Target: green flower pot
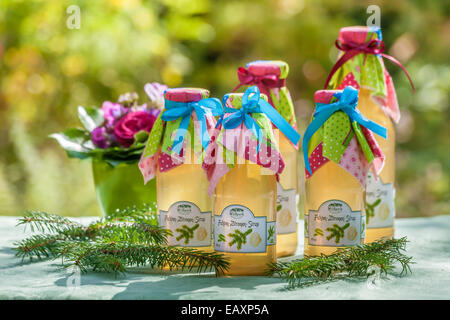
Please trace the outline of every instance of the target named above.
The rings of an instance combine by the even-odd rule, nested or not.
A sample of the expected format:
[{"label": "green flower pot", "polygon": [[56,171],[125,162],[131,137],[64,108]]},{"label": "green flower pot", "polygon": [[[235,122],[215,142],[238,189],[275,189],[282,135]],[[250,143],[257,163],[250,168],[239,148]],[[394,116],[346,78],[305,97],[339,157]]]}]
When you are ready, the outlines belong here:
[{"label": "green flower pot", "polygon": [[131,207],[135,205],[139,207],[145,203],[150,204],[156,203],[156,178],[150,181],[144,186],[143,178],[138,167],[138,163],[130,164],[120,164],[114,167],[107,163],[97,159],[93,159],[92,163],[94,182],[99,203],[104,215],[111,214],[118,209],[123,209],[127,207]]}]

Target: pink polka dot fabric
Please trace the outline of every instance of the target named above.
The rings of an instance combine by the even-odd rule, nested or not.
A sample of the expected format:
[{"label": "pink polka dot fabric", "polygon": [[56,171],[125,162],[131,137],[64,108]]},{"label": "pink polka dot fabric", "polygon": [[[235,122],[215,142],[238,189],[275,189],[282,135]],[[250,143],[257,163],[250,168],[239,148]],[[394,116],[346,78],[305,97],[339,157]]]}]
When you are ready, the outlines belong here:
[{"label": "pink polka dot fabric", "polygon": [[156,153],[155,155],[145,158],[143,153],[139,162],[139,168],[144,179],[144,184],[151,180],[155,177],[157,165],[157,161],[158,157]]},{"label": "pink polka dot fabric", "polygon": [[400,113],[397,96],[396,97],[396,92],[393,81],[391,77],[387,71],[385,69],[385,78],[387,90],[387,97],[386,101],[384,105],[384,109],[388,116],[390,116],[395,123],[398,123],[400,119]]},{"label": "pink polka dot fabric", "polygon": [[370,167],[366,160],[364,155],[357,141],[356,135],[354,136],[350,142],[341,159],[339,163],[339,166],[346,170],[356,178],[365,189],[366,183],[366,179],[368,171]]},{"label": "pink polka dot fabric", "polygon": [[[367,140],[375,156],[375,160],[370,164],[368,163],[358,142],[356,136],[352,138],[348,146],[344,152],[338,164],[341,167],[351,174],[360,182],[364,188],[366,184],[366,177],[369,170],[373,168],[374,173],[378,174],[382,169],[384,162],[384,156],[378,144],[369,130],[361,126],[366,137],[370,137]],[[330,160],[323,156],[323,143],[320,143],[313,151],[309,157],[312,175]],[[306,179],[310,179],[311,175],[305,168],[305,175]]]},{"label": "pink polka dot fabric", "polygon": [[372,132],[363,126],[362,125],[360,126],[364,135],[375,158],[372,162],[373,168],[374,173],[376,173],[376,175],[381,172],[382,169],[384,165],[385,157],[385,156],[381,149]]},{"label": "pink polka dot fabric", "polygon": [[[384,164],[385,157],[372,132],[360,124],[363,137],[368,143],[363,145],[369,147],[375,159],[370,158],[371,163],[368,163],[367,159],[358,140],[357,135],[354,134],[346,147],[346,141],[348,141],[348,135],[342,135],[334,141],[333,150],[340,148],[344,152],[338,158],[332,153],[327,153],[327,157],[323,155],[324,149],[324,144],[327,151],[327,142],[323,142],[323,136],[315,143],[318,144],[312,152],[309,157],[312,175],[305,169],[305,177],[308,179],[325,164],[330,160],[336,163],[355,177],[364,188],[366,184],[366,177],[369,170],[372,170],[376,175],[380,172]],[[317,90],[314,96],[315,103],[330,103],[337,90]],[[337,130],[342,130],[342,128],[334,122],[334,128]]]},{"label": "pink polka dot fabric", "polygon": [[[311,170],[313,174],[322,166],[330,160],[326,158],[323,155],[323,143],[320,143],[313,151],[310,156],[309,159]],[[307,179],[311,177],[311,175],[305,168],[305,175]]]},{"label": "pink polka dot fabric", "polygon": [[355,89],[359,90],[360,87],[353,74],[354,73],[348,73],[344,78],[342,82],[338,87],[339,90],[343,90],[345,87],[350,86],[354,87]]},{"label": "pink polka dot fabric", "polygon": [[[251,131],[243,124],[233,129],[221,130],[223,125],[219,126],[212,136],[210,143],[206,151],[204,162],[202,167],[206,171],[207,177],[210,183],[208,191],[210,195],[213,193],[217,184],[224,175],[231,171],[224,158],[224,152],[223,148],[230,151],[238,156],[239,158],[248,160],[272,171],[279,179],[278,175],[284,170],[285,164],[279,152],[274,148],[268,146],[264,139],[258,153],[256,151],[258,143],[252,139],[245,139],[252,135]],[[218,137],[221,131],[222,134],[219,142]]]},{"label": "pink polka dot fabric", "polygon": [[[143,176],[145,183],[154,178],[158,167],[160,172],[166,172],[184,163],[185,159],[184,155],[186,152],[186,141],[184,141],[183,146],[181,150],[180,155],[161,152],[161,148],[154,154],[145,158],[143,157],[145,153],[144,151],[139,163],[139,168]],[[215,129],[216,122],[215,117],[211,115],[207,115],[206,120],[208,133],[211,137],[211,135]],[[200,137],[201,127],[199,122],[195,113],[192,113],[192,120],[194,125],[194,129],[196,133],[195,137],[197,138]],[[202,148],[194,155],[194,159],[190,160],[201,159],[203,150]],[[169,146],[168,151],[170,152],[171,148]],[[197,150],[193,150],[194,152]]]},{"label": "pink polka dot fabric", "polygon": [[160,172],[165,172],[170,170],[184,163],[184,156],[185,146],[183,146],[182,150],[179,157],[176,155],[170,155],[163,152],[161,152],[159,157],[158,159],[158,163]]}]

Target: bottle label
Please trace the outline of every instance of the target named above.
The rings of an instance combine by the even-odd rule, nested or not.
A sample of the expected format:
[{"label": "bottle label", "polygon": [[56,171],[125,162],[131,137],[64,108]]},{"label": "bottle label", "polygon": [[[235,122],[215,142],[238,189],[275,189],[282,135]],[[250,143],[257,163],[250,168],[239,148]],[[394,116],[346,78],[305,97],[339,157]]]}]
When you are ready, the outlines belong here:
[{"label": "bottle label", "polygon": [[309,210],[308,214],[305,218],[305,235],[309,241],[309,245],[325,246],[340,247],[361,244],[361,240],[365,238],[365,217],[361,215],[361,211],[352,211],[349,205],[342,201],[338,200],[329,200],[322,204],[317,211],[313,210]]},{"label": "bottle label", "polygon": [[297,231],[297,218],[296,191],[295,189],[284,189],[280,183],[277,183],[277,234],[286,234],[293,233]]},{"label": "bottle label", "polygon": [[212,216],[212,212],[202,212],[196,204],[186,201],[180,201],[171,205],[168,211],[160,210],[159,218],[159,226],[171,230],[174,235],[168,236],[168,245],[188,247],[198,247],[211,246],[212,232],[211,228]]},{"label": "bottle label", "polygon": [[395,205],[394,201],[395,197],[395,189],[392,183],[384,184],[379,176],[377,181],[373,174],[369,173],[367,178],[366,195],[366,217],[367,229],[393,227],[393,220],[395,216]]},{"label": "bottle label", "polygon": [[214,226],[215,230],[214,235],[215,250],[223,252],[248,253],[263,253],[267,251],[267,246],[276,244],[276,221],[267,221],[267,217],[255,217],[250,209],[241,205],[229,205],[224,209],[220,215],[214,217]]}]

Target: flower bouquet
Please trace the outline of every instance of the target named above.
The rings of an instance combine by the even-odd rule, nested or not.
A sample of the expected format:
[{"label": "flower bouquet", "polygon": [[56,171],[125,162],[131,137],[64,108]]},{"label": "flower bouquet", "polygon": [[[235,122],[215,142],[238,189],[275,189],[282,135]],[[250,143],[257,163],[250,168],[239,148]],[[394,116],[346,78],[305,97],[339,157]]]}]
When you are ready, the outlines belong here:
[{"label": "flower bouquet", "polygon": [[117,102],[104,101],[101,108],[91,107],[78,107],[78,117],[85,128],[71,128],[59,133],[52,134],[50,137],[54,138],[67,153],[70,158],[92,159],[93,175],[97,194],[100,205],[104,214],[110,214],[118,209],[122,209],[130,206],[156,203],[156,187],[154,181],[145,185],[138,167],[138,162],[145,146],[146,141],[156,119],[164,106],[163,94],[167,87],[158,83],[147,83],[144,88],[149,98],[150,102],[140,105],[138,103],[138,95],[134,93],[126,93],[120,96]]}]

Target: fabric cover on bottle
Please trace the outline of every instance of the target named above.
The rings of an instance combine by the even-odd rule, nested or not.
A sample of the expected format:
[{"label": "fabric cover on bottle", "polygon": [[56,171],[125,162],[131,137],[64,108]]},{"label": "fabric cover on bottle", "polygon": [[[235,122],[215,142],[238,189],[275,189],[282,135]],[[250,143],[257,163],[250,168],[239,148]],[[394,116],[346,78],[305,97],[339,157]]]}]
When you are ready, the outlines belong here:
[{"label": "fabric cover on bottle", "polygon": [[[234,167],[236,163],[245,163],[241,160],[244,159],[268,169],[274,174],[278,176],[283,170],[285,166],[284,162],[278,148],[277,142],[274,136],[271,122],[267,116],[263,113],[251,113],[251,116],[260,128],[262,132],[262,137],[261,146],[257,152],[258,144],[257,137],[247,127],[244,122],[232,130],[224,128],[224,122],[230,114],[225,109],[225,113],[218,123],[216,129],[212,135],[210,144],[207,149],[203,164],[203,169],[207,172],[207,177],[210,182],[208,193],[212,195],[218,182],[227,173]],[[233,93],[226,95],[225,107],[236,109],[242,108],[242,100],[243,94],[237,93]],[[268,100],[264,94],[260,94],[260,99]]]},{"label": "fabric cover on bottle", "polygon": [[[384,64],[382,57],[374,54],[360,53],[355,56],[343,64],[336,72],[331,79],[328,87],[331,89],[336,89],[340,90],[350,85],[357,89],[362,88],[370,90],[372,100],[383,109],[386,114],[397,124],[400,119],[400,113],[395,88],[391,77]],[[373,40],[382,40],[382,36],[381,29],[377,27],[355,26],[345,27],[340,29],[338,40],[341,44],[354,44],[358,45],[365,44]]]},{"label": "fabric cover on bottle", "polygon": [[[326,163],[331,160],[350,173],[365,187],[367,174],[370,169],[376,174],[380,172],[384,164],[384,155],[382,151],[374,137],[372,132],[355,121],[351,122],[349,117],[344,111],[336,111],[331,116],[314,134],[309,141],[307,146],[309,163],[311,167],[312,175],[305,169],[305,174],[307,179],[309,178]],[[320,90],[315,93],[314,98],[315,102],[321,104],[329,104],[338,101],[336,97],[336,92],[344,92],[341,90]]]},{"label": "fabric cover on bottle", "polygon": [[[268,101],[283,117],[294,129],[297,129],[294,107],[290,93],[286,86],[286,79],[289,72],[289,67],[286,62],[278,60],[257,60],[247,64],[245,68],[238,68],[238,76],[240,83],[236,89],[241,86],[248,85],[257,85],[261,93],[267,95]],[[294,147],[298,148],[298,144]]]},{"label": "fabric cover on bottle", "polygon": [[[139,167],[144,178],[144,183],[154,178],[158,166],[161,173],[176,167],[184,163],[187,144],[187,141],[191,143],[191,148],[194,152],[194,159],[200,159],[199,164],[202,163],[204,152],[201,142],[200,135],[201,130],[196,111],[194,110],[191,115],[191,119],[187,130],[192,138],[191,141],[184,140],[180,154],[172,151],[174,133],[179,129],[182,118],[171,121],[164,121],[162,118],[167,109],[164,109],[157,119],[149,136],[146,147],[142,155],[139,163]],[[164,94],[165,106],[170,101],[184,103],[197,102],[209,97],[209,91],[205,89],[195,88],[175,88],[166,90]],[[219,115],[209,112],[205,115],[208,133],[216,126],[216,120],[214,115]]]}]

